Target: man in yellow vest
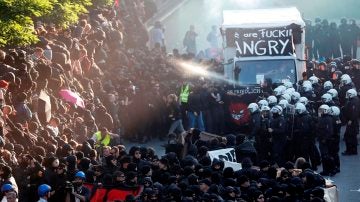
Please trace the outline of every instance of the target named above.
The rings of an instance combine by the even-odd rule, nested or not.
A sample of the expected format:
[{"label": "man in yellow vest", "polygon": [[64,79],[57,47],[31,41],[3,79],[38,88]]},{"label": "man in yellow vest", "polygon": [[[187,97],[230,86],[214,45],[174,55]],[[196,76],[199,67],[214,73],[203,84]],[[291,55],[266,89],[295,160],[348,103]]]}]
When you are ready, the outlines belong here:
[{"label": "man in yellow vest", "polygon": [[180,98],[180,100],[181,104],[186,103],[188,103],[188,99],[190,92],[190,85],[185,83],[185,84],[181,86]]},{"label": "man in yellow vest", "polygon": [[182,117],[184,127],[187,128],[188,124],[187,118],[188,104],[188,100],[190,93],[190,89],[191,87],[189,83],[184,82],[183,85],[181,85],[179,100],[180,100],[180,106]]},{"label": "man in yellow vest", "polygon": [[117,134],[112,133],[108,131],[106,127],[102,127],[100,130],[93,134],[92,138],[95,142],[95,147],[104,146],[108,146],[110,143],[111,139],[115,138],[119,138],[119,135]]}]

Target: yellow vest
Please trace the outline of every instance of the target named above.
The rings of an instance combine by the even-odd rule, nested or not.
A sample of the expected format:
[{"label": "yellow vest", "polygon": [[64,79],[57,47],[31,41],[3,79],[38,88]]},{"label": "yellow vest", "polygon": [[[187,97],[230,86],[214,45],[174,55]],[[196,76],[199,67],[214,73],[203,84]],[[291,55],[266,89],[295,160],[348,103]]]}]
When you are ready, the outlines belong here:
[{"label": "yellow vest", "polygon": [[[101,132],[99,131],[95,133],[96,137],[96,144],[94,145],[99,146],[100,146],[99,142],[102,144],[100,145],[107,146],[108,146],[110,142],[111,138],[109,134],[106,134],[105,138],[102,139]],[[101,142],[99,141],[102,140]]]},{"label": "yellow vest", "polygon": [[186,103],[188,102],[188,98],[190,93],[189,84],[186,84],[185,89],[183,85],[181,88],[180,96],[180,100],[182,103]]}]

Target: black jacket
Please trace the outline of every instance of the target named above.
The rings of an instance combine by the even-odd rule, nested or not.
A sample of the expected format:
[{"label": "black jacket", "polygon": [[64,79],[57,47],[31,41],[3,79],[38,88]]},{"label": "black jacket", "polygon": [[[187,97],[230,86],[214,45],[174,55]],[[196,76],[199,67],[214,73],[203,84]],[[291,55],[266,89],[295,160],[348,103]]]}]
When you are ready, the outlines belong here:
[{"label": "black jacket", "polygon": [[359,108],[360,103],[358,102],[360,102],[358,97],[354,97],[350,99],[346,102],[346,103],[344,107],[344,115],[347,121],[351,121],[353,122],[357,121],[357,120],[359,116],[359,112],[360,106]]},{"label": "black jacket", "polygon": [[317,133],[319,140],[319,141],[328,140],[333,136],[333,123],[332,116],[330,115],[323,115],[319,118],[317,128]]},{"label": "black jacket", "polygon": [[249,126],[251,131],[250,133],[250,137],[254,137],[258,135],[259,135],[259,131],[261,130],[261,121],[260,112],[258,111],[251,114],[251,120]]},{"label": "black jacket", "polygon": [[279,117],[274,117],[270,122],[270,128],[274,129],[273,130],[273,132],[271,133],[273,140],[279,140],[283,138],[286,138],[286,122],[283,116],[277,116]]},{"label": "black jacket", "polygon": [[296,119],[296,133],[303,137],[311,138],[313,134],[314,124],[313,119],[309,113],[305,113],[298,115]]}]

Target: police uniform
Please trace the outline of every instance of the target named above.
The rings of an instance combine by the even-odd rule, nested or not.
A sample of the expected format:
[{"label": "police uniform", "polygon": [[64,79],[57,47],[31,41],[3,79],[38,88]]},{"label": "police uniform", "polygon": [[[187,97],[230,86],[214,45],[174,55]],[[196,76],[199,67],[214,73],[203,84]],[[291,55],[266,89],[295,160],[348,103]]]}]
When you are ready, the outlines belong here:
[{"label": "police uniform", "polygon": [[286,135],[286,122],[283,116],[282,115],[274,116],[273,114],[273,118],[270,123],[270,128],[274,130],[271,132],[272,142],[272,158],[274,162],[278,163],[279,166],[281,166],[285,163],[284,160],[284,154],[283,152],[286,145],[286,140],[287,142]]},{"label": "police uniform", "polygon": [[329,144],[334,131],[333,128],[333,123],[332,116],[327,114],[324,114],[320,117],[319,118],[317,128],[317,133],[319,140],[319,148],[322,160],[323,166],[323,172],[327,174],[331,172],[332,171],[330,159],[329,149]]},{"label": "police uniform", "polygon": [[358,121],[359,109],[359,98],[355,96],[347,101],[345,106],[344,109],[345,123],[347,123],[346,130],[344,136],[345,141],[346,145],[346,150],[344,153],[345,155],[350,154],[350,155],[355,154],[357,154],[357,143],[358,145],[357,139],[357,135],[359,132],[359,125]]}]

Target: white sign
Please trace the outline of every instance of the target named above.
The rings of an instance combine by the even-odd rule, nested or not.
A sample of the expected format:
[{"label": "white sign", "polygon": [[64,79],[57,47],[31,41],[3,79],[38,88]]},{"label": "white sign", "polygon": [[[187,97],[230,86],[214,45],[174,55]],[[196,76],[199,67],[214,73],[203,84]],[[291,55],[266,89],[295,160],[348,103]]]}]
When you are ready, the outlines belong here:
[{"label": "white sign", "polygon": [[51,110],[51,101],[49,96],[45,91],[41,90],[39,97],[39,99],[44,101],[45,103],[45,108],[43,109],[45,112],[46,117],[46,121],[49,122],[51,118],[52,115]]},{"label": "white sign", "polygon": [[236,162],[236,157],[234,148],[230,148],[226,149],[223,149],[211,151],[208,151],[208,154],[212,162],[215,158],[216,158],[223,161],[225,166],[224,167],[224,168],[229,167],[231,167],[235,170],[233,171],[241,170],[242,168],[241,164]]}]

